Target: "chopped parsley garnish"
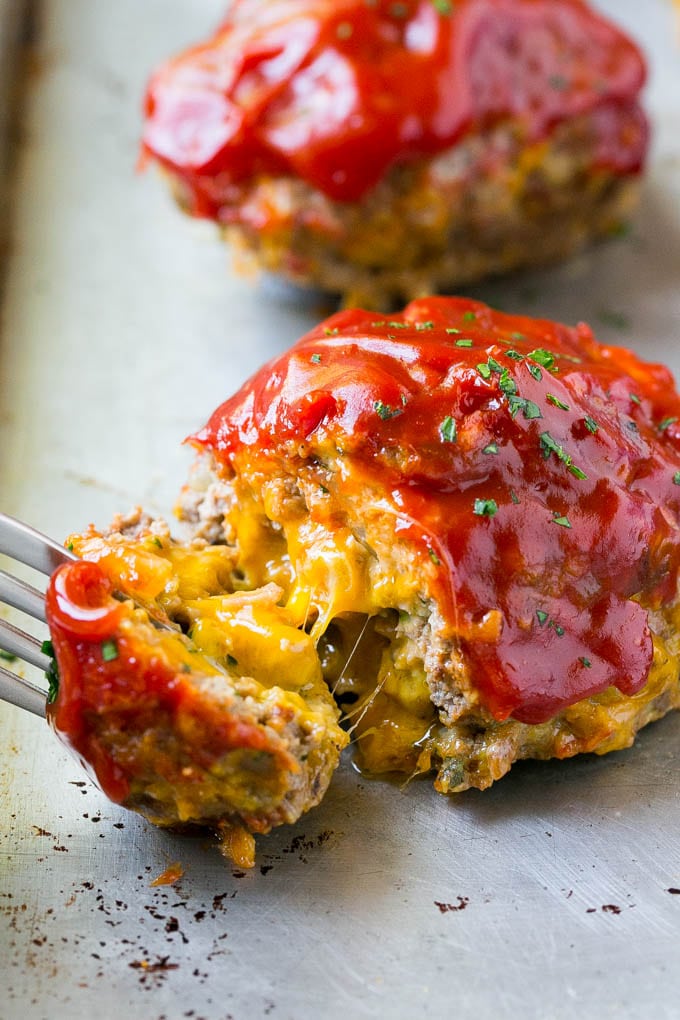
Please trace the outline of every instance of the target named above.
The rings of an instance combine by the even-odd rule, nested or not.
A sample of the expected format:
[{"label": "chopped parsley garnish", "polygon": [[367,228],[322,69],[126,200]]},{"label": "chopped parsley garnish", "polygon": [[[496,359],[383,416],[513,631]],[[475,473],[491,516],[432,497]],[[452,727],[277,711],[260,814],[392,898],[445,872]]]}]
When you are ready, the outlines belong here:
[{"label": "chopped parsley garnish", "polygon": [[450,414],[440,423],[439,430],[442,441],[447,442],[455,442],[457,438],[457,428],[456,423]]},{"label": "chopped parsley garnish", "polygon": [[438,12],[443,15],[451,15],[453,8],[452,0],[432,0],[433,5]]},{"label": "chopped parsley garnish", "polygon": [[521,502],[518,496],[515,492],[514,490],[510,490],[510,494],[511,498],[513,504],[517,505]]},{"label": "chopped parsley garnish", "polygon": [[541,369],[538,365],[534,364],[528,364],[529,371],[533,377],[537,381],[542,381],[542,373]]},{"label": "chopped parsley garnish", "polygon": [[103,661],[108,662],[116,660],[118,657],[118,648],[116,642],[110,638],[109,640],[103,641],[101,645],[101,652]]},{"label": "chopped parsley garnish", "polygon": [[321,492],[325,495],[329,495],[329,491],[327,487],[320,483],[319,486]]},{"label": "chopped parsley garnish", "polygon": [[567,516],[563,515],[559,515],[552,518],[552,522],[564,528],[571,529],[571,524]]},{"label": "chopped parsley garnish", "polygon": [[394,408],[380,400],[374,402],[374,409],[380,418],[385,421],[398,416],[403,413],[401,408]]},{"label": "chopped parsley garnish", "polygon": [[499,389],[507,396],[516,395],[517,389],[515,382],[507,369],[502,369],[499,382]]},{"label": "chopped parsley garnish", "polygon": [[429,330],[433,329],[435,325],[433,321],[428,321],[420,323],[416,323],[416,327],[415,327],[417,331],[422,331]]},{"label": "chopped parsley garnish", "polygon": [[550,352],[544,349],[538,349],[534,350],[528,354],[528,357],[546,369],[549,370],[553,368],[555,360],[554,355]]},{"label": "chopped parsley garnish", "polygon": [[673,483],[676,485],[680,485],[680,471],[676,471],[673,477]]},{"label": "chopped parsley garnish", "polygon": [[442,564],[435,550],[430,547],[428,551],[430,558],[434,565],[438,566]]},{"label": "chopped parsley garnish", "polygon": [[569,406],[551,393],[546,394],[546,399],[549,403],[558,408],[564,410],[569,411]]},{"label": "chopped parsley garnish", "polygon": [[[476,321],[477,317],[475,312],[471,311],[466,311],[462,317],[463,321],[467,322]],[[450,11],[450,4],[446,4],[449,8]]]},{"label": "chopped parsley garnish", "polygon": [[492,517],[497,513],[498,505],[494,499],[476,499],[474,503],[473,512],[475,515],[480,516]]},{"label": "chopped parsley garnish", "polygon": [[50,657],[51,661],[49,666],[45,673],[45,676],[48,682],[48,691],[46,700],[47,704],[53,704],[58,696],[60,678],[53,645],[51,640],[44,640],[41,645],[41,652],[45,655]]},{"label": "chopped parsley garnish", "polygon": [[17,660],[17,656],[11,653],[4,650],[5,649],[0,649],[0,659],[9,662],[13,662]]},{"label": "chopped parsley garnish", "polygon": [[71,552],[73,552],[74,548],[74,544],[73,542],[69,542],[66,546],[66,549]]},{"label": "chopped parsley garnish", "polygon": [[631,392],[630,396],[630,400],[637,405],[641,405],[641,401],[639,396]]},{"label": "chopped parsley garnish", "polygon": [[543,626],[548,619],[548,613],[541,610],[537,610],[536,615],[540,625]]},{"label": "chopped parsley garnish", "polygon": [[399,329],[406,329],[411,324],[397,321],[391,321],[387,324],[392,328]]},{"label": "chopped parsley garnish", "polygon": [[448,334],[460,334],[461,330],[457,328],[451,327],[446,327],[445,332]]},{"label": "chopped parsley garnish", "polygon": [[227,654],[226,658],[227,664],[231,667],[236,667],[238,664],[238,660],[231,654]]},{"label": "chopped parsley garnish", "polygon": [[527,339],[526,335],[520,332],[514,332],[510,335],[513,340],[518,340],[523,341]]},{"label": "chopped parsley garnish", "polygon": [[500,374],[504,371],[503,367],[497,360],[490,356],[487,360],[488,367],[495,373]]},{"label": "chopped parsley garnish", "polygon": [[677,421],[677,417],[667,417],[660,422],[658,426],[658,431],[663,432],[667,430],[669,426]]},{"label": "chopped parsley garnish", "polygon": [[530,400],[514,395],[508,395],[508,401],[512,417],[514,418],[520,409],[523,411],[524,417],[528,420],[538,419],[542,418],[542,414],[537,404]]},{"label": "chopped parsley garnish", "polygon": [[542,448],[544,459],[548,459],[554,453],[558,460],[565,464],[570,473],[579,479],[583,479],[587,477],[583,471],[574,465],[571,457],[564,449],[561,445],[556,442],[548,431],[540,434],[540,444]]},{"label": "chopped parsley garnish", "polygon": [[582,665],[586,668],[590,669],[592,667],[592,663],[591,662],[588,658],[584,657],[580,657],[579,660]]},{"label": "chopped parsley garnish", "polygon": [[324,334],[327,336],[333,336],[338,335],[339,330],[337,327],[333,328],[325,327],[324,330]]},{"label": "chopped parsley garnish", "polygon": [[586,428],[589,432],[593,434],[597,433],[599,427],[597,423],[590,416],[586,416],[583,420]]},{"label": "chopped parsley garnish", "polygon": [[491,376],[491,370],[488,364],[484,363],[479,363],[476,367],[480,375],[487,381]]},{"label": "chopped parsley garnish", "polygon": [[312,363],[317,364],[321,363],[321,356],[319,353],[316,353],[312,354],[310,359]]},{"label": "chopped parsley garnish", "polygon": [[519,362],[524,360],[524,357],[525,356],[513,349],[511,349],[505,352],[504,352],[506,357]]},{"label": "chopped parsley garnish", "polygon": [[460,348],[472,348],[474,342],[470,339],[460,339],[456,341],[455,345]]},{"label": "chopped parsley garnish", "polygon": [[498,454],[498,447],[497,442],[493,441],[483,448],[482,453],[489,455],[494,455]]},{"label": "chopped parsley garnish", "polygon": [[153,536],[153,543],[157,548],[162,549],[163,549],[163,544],[159,538],[157,537],[159,536]]},{"label": "chopped parsley garnish", "polygon": [[557,624],[552,620],[550,626],[552,626],[556,633],[558,637],[562,637],[564,635],[565,631],[561,625]]}]

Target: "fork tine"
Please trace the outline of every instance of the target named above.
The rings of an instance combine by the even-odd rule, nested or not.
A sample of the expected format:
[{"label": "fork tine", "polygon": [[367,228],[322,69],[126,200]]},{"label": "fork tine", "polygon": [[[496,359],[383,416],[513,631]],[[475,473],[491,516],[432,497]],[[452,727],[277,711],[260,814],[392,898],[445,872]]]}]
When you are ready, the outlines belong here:
[{"label": "fork tine", "polygon": [[44,672],[49,668],[51,659],[41,651],[41,641],[23,632],[5,620],[0,620],[0,646],[5,652],[18,657],[36,666]]},{"label": "fork tine", "polygon": [[48,575],[63,563],[75,560],[79,558],[51,539],[25,524],[5,514],[0,513],[0,552],[26,564]]},{"label": "fork tine", "polygon": [[27,680],[0,666],[0,699],[44,718],[46,714],[46,693],[38,687]]},{"label": "fork tine", "polygon": [[4,602],[13,607],[26,613],[36,619],[46,621],[44,594],[29,584],[5,572],[0,569],[0,602]]}]

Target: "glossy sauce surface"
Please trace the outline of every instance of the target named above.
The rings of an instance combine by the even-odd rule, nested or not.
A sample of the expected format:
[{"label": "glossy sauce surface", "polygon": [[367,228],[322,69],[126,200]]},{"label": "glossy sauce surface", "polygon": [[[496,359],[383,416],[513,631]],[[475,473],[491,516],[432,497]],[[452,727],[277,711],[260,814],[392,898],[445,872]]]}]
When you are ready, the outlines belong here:
[{"label": "glossy sauce surface", "polygon": [[[653,654],[646,610],[677,598],[680,497],[680,402],[667,369],[644,363],[629,351],[599,345],[586,325],[572,329],[545,321],[504,315],[470,300],[434,298],[417,301],[390,320],[359,310],[337,313],[266,367],[219,409],[192,442],[210,451],[226,469],[296,470],[316,460],[333,468],[331,491],[339,501],[366,485],[377,486],[398,538],[408,539],[428,574],[452,635],[466,657],[482,701],[496,717],[535,723],[612,684],[628,695],[644,686]],[[306,461],[296,459],[301,443]]]},{"label": "glossy sauce surface", "polygon": [[639,170],[644,156],[647,128],[636,98],[646,76],[641,53],[625,35],[579,0],[459,0],[452,4],[420,0],[267,0],[237,0],[213,38],[168,62],[153,76],[147,91],[143,150],[183,180],[196,214],[217,217],[230,206],[230,187],[261,174],[296,176],[338,201],[356,201],[376,185],[393,164],[443,152],[466,135],[511,118],[527,144],[545,138],[558,123],[581,114],[594,114],[596,125],[595,164],[623,174]]}]

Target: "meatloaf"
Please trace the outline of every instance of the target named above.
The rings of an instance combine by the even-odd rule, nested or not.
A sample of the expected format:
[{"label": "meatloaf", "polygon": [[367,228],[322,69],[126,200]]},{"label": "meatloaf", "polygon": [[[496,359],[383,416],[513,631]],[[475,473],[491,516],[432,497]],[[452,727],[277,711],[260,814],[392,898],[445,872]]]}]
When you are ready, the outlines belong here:
[{"label": "meatloaf", "polygon": [[[360,309],[337,313],[256,374],[190,439],[200,453],[178,508],[193,537],[183,545],[171,539],[166,525],[136,516],[70,539],[83,561],[64,567],[52,582],[47,608],[62,683],[50,712],[53,725],[89,763],[108,794],[163,825],[189,821],[222,825],[226,832],[262,832],[318,803],[350,733],[359,767],[373,774],[434,772],[441,793],[488,787],[520,760],[602,753],[630,746],[638,729],[679,705],[680,401],[669,372],[621,348],[599,345],[589,328],[502,314],[469,299],[432,298],[417,300],[390,319]],[[135,601],[116,602],[112,590]]]},{"label": "meatloaf", "polygon": [[261,266],[293,281],[342,295],[345,303],[377,307],[470,283],[485,276],[563,258],[589,239],[618,231],[634,207],[647,144],[647,124],[638,100],[646,72],[641,54],[630,39],[581,0],[459,0],[454,4],[422,0],[305,0],[285,0],[264,4],[256,0],[236,0],[213,37],[163,65],[151,78],[147,94],[142,158],[162,166],[183,209],[216,221],[244,264]]}]

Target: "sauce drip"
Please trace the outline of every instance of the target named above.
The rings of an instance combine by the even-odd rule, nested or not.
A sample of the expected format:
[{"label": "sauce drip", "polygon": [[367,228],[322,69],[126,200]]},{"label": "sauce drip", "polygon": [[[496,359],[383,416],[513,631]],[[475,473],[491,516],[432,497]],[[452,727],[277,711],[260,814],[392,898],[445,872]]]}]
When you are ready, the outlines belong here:
[{"label": "sauce drip", "polygon": [[294,470],[301,443],[310,457],[336,469],[330,484],[339,500],[368,481],[378,486],[394,520],[395,538],[408,540],[420,558],[451,632],[466,657],[482,700],[498,720],[510,716],[527,723],[543,722],[565,707],[614,685],[629,696],[645,685],[653,654],[647,611],[676,598],[680,552],[680,399],[667,369],[643,362],[630,351],[599,345],[585,324],[573,329],[555,323],[498,313],[475,301],[447,298],[417,300],[389,321],[360,309],[337,313],[264,368],[218,410],[192,441],[215,456],[228,474],[239,467]]},{"label": "sauce drip", "polygon": [[376,186],[393,164],[438,154],[468,134],[510,119],[527,144],[544,138],[564,119],[594,113],[597,136],[595,164],[623,174],[640,170],[646,144],[646,124],[636,98],[645,78],[644,60],[631,40],[580,0],[456,0],[446,13],[431,0],[317,0],[313,2],[237,0],[213,38],[168,62],[151,78],[146,97],[143,151],[182,179],[196,215],[227,218],[235,186],[263,174],[296,176],[336,201],[356,201]]}]

